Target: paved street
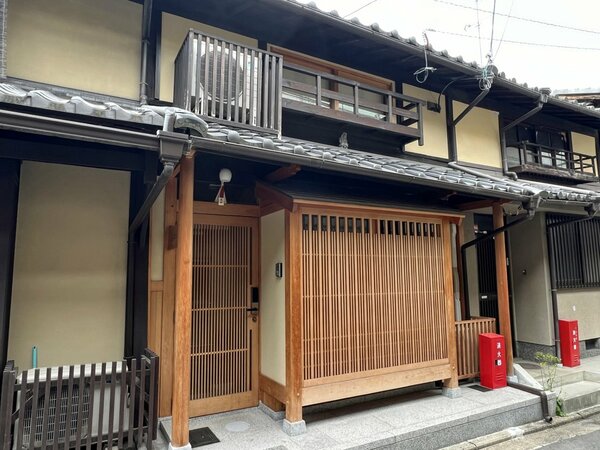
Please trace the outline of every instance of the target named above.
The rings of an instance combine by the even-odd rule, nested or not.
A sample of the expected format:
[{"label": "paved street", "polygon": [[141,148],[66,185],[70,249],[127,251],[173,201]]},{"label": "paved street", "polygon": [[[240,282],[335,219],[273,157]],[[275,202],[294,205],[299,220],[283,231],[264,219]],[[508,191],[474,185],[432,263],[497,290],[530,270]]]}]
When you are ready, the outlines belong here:
[{"label": "paved street", "polygon": [[596,415],[588,419],[582,420],[554,428],[550,428],[544,431],[534,433],[493,446],[488,448],[496,450],[522,450],[537,449],[541,448],[551,450],[596,450],[600,449],[600,415]]}]

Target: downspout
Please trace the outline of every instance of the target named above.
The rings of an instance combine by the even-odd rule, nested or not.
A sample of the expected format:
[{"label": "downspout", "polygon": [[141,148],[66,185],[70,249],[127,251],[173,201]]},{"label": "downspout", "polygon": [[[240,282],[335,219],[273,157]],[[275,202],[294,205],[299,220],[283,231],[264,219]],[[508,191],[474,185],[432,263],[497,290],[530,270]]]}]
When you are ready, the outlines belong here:
[{"label": "downspout", "polygon": [[518,225],[531,220],[534,216],[542,200],[541,195],[535,195],[528,201],[523,203],[523,207],[527,211],[526,215],[518,219],[499,228],[495,229],[483,236],[478,237],[462,245],[460,249],[461,253],[461,259],[463,262],[462,278],[465,303],[466,320],[470,320],[470,308],[468,284],[468,274],[465,266],[466,256],[466,250],[471,247],[481,242],[491,239],[496,235]]},{"label": "downspout", "polygon": [[[547,243],[551,288],[552,316],[554,339],[557,357],[561,359],[558,311],[558,284],[554,250],[554,246],[549,233],[547,232]],[[600,202],[591,203],[586,209],[588,215],[563,222],[552,224],[546,226],[546,232],[550,228],[591,220],[595,217],[600,209]]]},{"label": "downspout", "polygon": [[548,423],[552,423],[553,419],[549,411],[548,401],[548,397],[546,391],[542,389],[538,389],[532,386],[526,385],[516,382],[510,381],[510,378],[507,382],[508,386],[539,396],[541,400],[542,413],[544,420]]},{"label": "downspout", "polygon": [[505,140],[506,132],[539,112],[547,102],[551,91],[549,88],[540,88],[540,94],[537,105],[532,109],[502,128],[501,133],[501,148],[503,169],[503,173],[515,180],[519,179],[518,178],[517,174],[508,170],[508,159],[505,144]]},{"label": "downspout", "polygon": [[[154,203],[164,188],[174,171],[175,167],[183,156],[184,152],[188,151],[190,142],[188,135],[172,132],[176,117],[176,113],[168,111],[165,115],[163,130],[156,131],[160,144],[159,158],[163,165],[163,169],[130,224],[128,235],[127,289],[126,294],[126,319],[133,322],[134,312],[134,292],[135,262],[136,232],[147,217]],[[126,337],[125,348],[125,357],[134,356],[134,346],[132,337],[131,341],[132,349],[128,348]]]},{"label": "downspout", "polygon": [[146,105],[148,101],[147,90],[148,85],[147,80],[147,71],[148,51],[150,44],[150,26],[153,4],[153,0],[144,0],[142,22],[142,37],[141,60],[140,87],[139,98],[141,105]]}]

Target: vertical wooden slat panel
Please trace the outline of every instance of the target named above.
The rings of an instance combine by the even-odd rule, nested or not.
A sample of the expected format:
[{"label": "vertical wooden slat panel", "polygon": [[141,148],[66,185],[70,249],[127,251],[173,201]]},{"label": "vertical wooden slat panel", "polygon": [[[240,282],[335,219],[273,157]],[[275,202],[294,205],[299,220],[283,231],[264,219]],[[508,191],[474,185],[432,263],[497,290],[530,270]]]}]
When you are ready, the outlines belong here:
[{"label": "vertical wooden slat panel", "polygon": [[443,223],[441,219],[372,215],[357,216],[331,214],[318,210],[302,211],[302,270],[306,274],[302,280],[303,348],[304,380],[316,380],[414,364],[424,364],[448,358],[448,308],[444,253],[447,249],[441,233]]}]

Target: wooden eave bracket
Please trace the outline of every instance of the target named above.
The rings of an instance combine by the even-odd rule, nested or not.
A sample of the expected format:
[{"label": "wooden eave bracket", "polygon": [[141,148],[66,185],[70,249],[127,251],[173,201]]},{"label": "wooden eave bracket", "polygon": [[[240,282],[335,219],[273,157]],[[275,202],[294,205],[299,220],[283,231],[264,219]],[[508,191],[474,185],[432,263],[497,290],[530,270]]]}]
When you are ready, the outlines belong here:
[{"label": "wooden eave bracket", "polygon": [[275,183],[291,177],[298,173],[302,167],[296,164],[292,164],[287,166],[281,167],[270,173],[265,177],[265,181],[271,183]]},{"label": "wooden eave bracket", "polygon": [[268,184],[257,180],[255,188],[256,197],[260,200],[260,203],[270,204],[274,204],[279,206],[286,210],[290,211],[294,211],[294,199],[288,195]]}]

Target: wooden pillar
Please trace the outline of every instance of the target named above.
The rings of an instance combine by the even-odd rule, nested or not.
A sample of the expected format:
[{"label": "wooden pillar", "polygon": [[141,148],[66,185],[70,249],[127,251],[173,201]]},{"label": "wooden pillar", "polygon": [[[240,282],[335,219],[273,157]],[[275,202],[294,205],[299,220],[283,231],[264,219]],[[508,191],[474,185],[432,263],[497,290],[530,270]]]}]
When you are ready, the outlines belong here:
[{"label": "wooden pillar", "polygon": [[170,416],[172,411],[173,365],[175,289],[176,269],[176,250],[177,244],[176,240],[177,232],[177,185],[178,181],[176,177],[172,177],[165,188],[164,235],[163,270],[163,292],[161,333],[160,376],[159,417]]},{"label": "wooden pillar", "polygon": [[453,278],[452,249],[452,240],[450,226],[450,222],[447,218],[443,220],[442,227],[443,262],[444,278],[444,293],[446,304],[447,323],[448,331],[448,356],[451,368],[451,378],[444,380],[444,388],[458,388],[457,347],[456,336],[455,313]]},{"label": "wooden pillar", "polygon": [[179,201],[177,221],[177,236],[175,290],[174,350],[173,365],[172,414],[172,448],[189,446],[189,423],[190,375],[191,317],[192,263],[193,217],[194,160],[192,156],[182,158],[180,164],[179,195]]},{"label": "wooden pillar", "polygon": [[[497,297],[499,316],[499,329],[505,340],[507,374],[512,375],[513,371],[512,335],[511,328],[507,263],[505,239],[504,233],[500,233],[495,236],[495,255],[497,290]],[[504,226],[504,214],[501,202],[495,202],[493,205],[493,223],[494,229]]]},{"label": "wooden pillar", "polygon": [[301,229],[299,215],[286,210],[285,215],[286,243],[285,252],[286,301],[285,306],[285,317],[286,325],[285,329],[286,343],[286,420],[292,423],[302,421],[302,327],[301,284]]}]

